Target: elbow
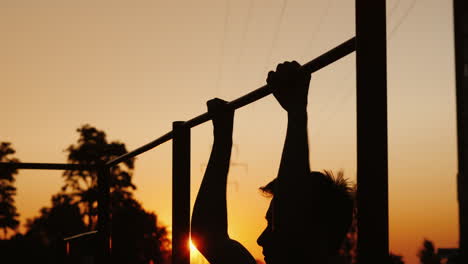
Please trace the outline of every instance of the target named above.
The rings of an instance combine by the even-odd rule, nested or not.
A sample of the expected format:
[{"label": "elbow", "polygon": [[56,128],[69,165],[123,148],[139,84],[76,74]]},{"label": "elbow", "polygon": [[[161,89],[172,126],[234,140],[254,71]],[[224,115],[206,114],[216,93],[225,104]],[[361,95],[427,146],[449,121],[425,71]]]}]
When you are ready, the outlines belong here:
[{"label": "elbow", "polygon": [[211,249],[216,248],[216,244],[217,246],[230,238],[222,232],[217,231],[215,227],[214,230],[211,226],[203,223],[202,222],[192,221],[191,230],[191,239],[193,243],[199,252],[206,257],[213,253]]},{"label": "elbow", "polygon": [[213,251],[209,249],[216,243],[208,234],[207,230],[199,227],[192,227],[191,230],[191,240],[193,244],[201,254],[207,258],[210,254]]},{"label": "elbow", "polygon": [[209,227],[205,225],[201,219],[196,218],[192,218],[190,234],[192,242],[201,253],[203,253],[202,249],[206,247],[203,246],[207,244],[210,242],[210,238],[209,234],[211,233]]},{"label": "elbow", "polygon": [[200,223],[192,222],[191,231],[191,237],[194,242],[197,241],[197,245],[200,244],[208,244],[215,243],[221,239],[222,239],[222,236],[217,232],[211,228],[207,225]]},{"label": "elbow", "polygon": [[203,226],[197,225],[192,222],[190,234],[191,238],[193,242],[198,242],[197,245],[207,236],[208,231]]},{"label": "elbow", "polygon": [[205,237],[208,232],[209,234],[209,228],[206,224],[206,220],[205,222],[204,219],[194,212],[194,213],[192,216],[191,225],[190,230],[191,228],[191,235],[192,239],[194,237],[200,238]]},{"label": "elbow", "polygon": [[228,238],[227,232],[227,228],[226,224],[222,221],[216,221],[219,219],[216,217],[210,216],[206,213],[202,213],[201,214],[199,210],[195,211],[195,209],[191,220],[191,235],[195,236],[201,239],[208,240],[216,240],[221,239]]}]

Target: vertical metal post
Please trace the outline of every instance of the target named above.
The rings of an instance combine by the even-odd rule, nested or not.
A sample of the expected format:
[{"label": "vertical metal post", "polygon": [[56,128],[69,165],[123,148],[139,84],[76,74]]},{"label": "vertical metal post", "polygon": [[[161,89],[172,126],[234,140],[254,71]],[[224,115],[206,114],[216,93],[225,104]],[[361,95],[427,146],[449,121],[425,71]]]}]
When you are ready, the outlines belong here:
[{"label": "vertical metal post", "polygon": [[456,83],[457,124],[458,146],[458,173],[457,178],[459,210],[459,239],[460,259],[457,263],[468,263],[468,173],[467,169],[468,163],[468,142],[466,135],[468,132],[468,49],[468,5],[466,0],[453,0],[454,13],[455,61]]},{"label": "vertical metal post", "polygon": [[98,231],[97,252],[97,263],[111,263],[110,254],[111,254],[110,241],[110,186],[110,169],[106,166],[103,165],[98,167],[98,222],[97,227]]},{"label": "vertical metal post", "polygon": [[190,224],[190,128],[184,125],[186,122],[178,121],[173,123],[173,168],[172,201],[172,264],[189,264],[190,262],[189,240]]},{"label": "vertical metal post", "polygon": [[357,183],[358,187],[357,194],[358,220],[358,263],[363,264],[388,263],[389,246],[388,229],[388,178],[387,111],[386,40],[386,11],[385,0],[356,0],[356,57],[357,101]]}]

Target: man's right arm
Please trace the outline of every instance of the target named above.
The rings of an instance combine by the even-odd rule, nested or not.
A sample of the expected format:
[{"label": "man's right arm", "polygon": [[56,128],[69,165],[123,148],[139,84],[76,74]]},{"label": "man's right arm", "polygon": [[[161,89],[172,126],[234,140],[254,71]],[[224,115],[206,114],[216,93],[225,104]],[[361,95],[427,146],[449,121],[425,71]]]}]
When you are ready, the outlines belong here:
[{"label": "man's right arm", "polygon": [[303,186],[304,178],[310,176],[309,151],[307,125],[307,103],[308,91],[310,80],[310,74],[303,72],[300,66],[297,62],[287,62],[278,65],[276,72],[270,72],[268,77],[267,82],[273,89],[273,94],[280,104],[286,111],[288,117],[287,132],[282,154],[278,175],[276,188],[275,192],[273,222],[274,227],[286,236],[293,237],[300,237],[303,230],[300,229],[307,224],[298,222],[306,219],[302,218],[303,209],[298,205],[311,193],[307,193]]}]

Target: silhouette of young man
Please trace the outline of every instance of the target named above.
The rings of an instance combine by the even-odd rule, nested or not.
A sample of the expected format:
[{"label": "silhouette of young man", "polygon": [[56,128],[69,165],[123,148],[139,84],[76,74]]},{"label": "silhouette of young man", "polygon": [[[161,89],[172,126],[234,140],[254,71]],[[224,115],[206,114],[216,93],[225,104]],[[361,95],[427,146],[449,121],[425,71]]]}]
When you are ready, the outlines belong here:
[{"label": "silhouette of young man", "polygon": [[[309,154],[307,128],[307,103],[310,75],[302,71],[299,64],[295,61],[279,64],[275,72],[268,72],[267,84],[273,89],[273,93],[278,102],[287,113],[288,119],[287,131],[279,171],[276,179],[260,189],[273,196],[265,218],[269,224],[256,241],[263,248],[266,264],[287,263],[332,263],[331,258],[336,255],[352,221],[353,204],[346,181],[340,177],[336,180],[330,173],[311,172],[309,165]],[[213,116],[214,134],[214,142],[208,165],[195,203],[191,225],[191,236],[198,249],[211,264],[252,264],[257,263],[250,253],[238,242],[230,238],[227,231],[226,185],[231,153],[234,111],[226,108],[227,102],[217,98],[207,102],[208,112]]]}]

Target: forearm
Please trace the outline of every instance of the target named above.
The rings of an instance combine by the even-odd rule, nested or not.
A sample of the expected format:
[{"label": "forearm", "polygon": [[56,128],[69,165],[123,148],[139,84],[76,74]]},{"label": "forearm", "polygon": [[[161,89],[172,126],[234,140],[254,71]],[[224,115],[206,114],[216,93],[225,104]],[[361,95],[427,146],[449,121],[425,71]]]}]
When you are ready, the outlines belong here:
[{"label": "forearm", "polygon": [[192,217],[192,227],[193,233],[202,236],[198,239],[210,239],[214,236],[227,238],[227,223],[226,192],[227,178],[231,153],[232,143],[232,136],[229,137],[225,136],[220,137],[215,136],[215,138],[211,154],[196,200]]},{"label": "forearm", "polygon": [[243,263],[250,264],[254,264],[255,260],[245,248],[238,242],[230,239],[228,235],[227,228],[226,187],[232,144],[232,137],[228,138],[220,138],[215,136],[212,152],[209,161],[195,204],[192,219],[192,238],[195,242],[197,248],[210,263],[217,264]]},{"label": "forearm", "polygon": [[309,174],[310,170],[309,157],[308,132],[307,131],[307,114],[306,110],[288,113],[288,119],[287,132],[284,146],[278,175],[283,181],[300,182],[302,178]]},{"label": "forearm", "polygon": [[275,225],[286,233],[294,232],[293,227],[298,225],[298,222],[291,222],[291,219],[302,219],[300,215],[303,209],[300,205],[308,189],[304,188],[304,178],[309,176],[310,172],[308,139],[307,128],[307,114],[305,110],[295,114],[288,113],[288,120],[287,131],[277,182],[275,193],[275,208],[274,213]]}]

